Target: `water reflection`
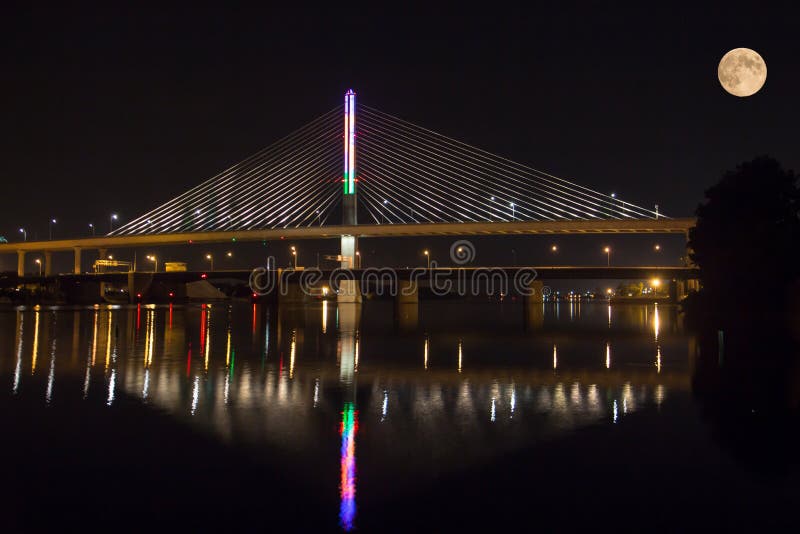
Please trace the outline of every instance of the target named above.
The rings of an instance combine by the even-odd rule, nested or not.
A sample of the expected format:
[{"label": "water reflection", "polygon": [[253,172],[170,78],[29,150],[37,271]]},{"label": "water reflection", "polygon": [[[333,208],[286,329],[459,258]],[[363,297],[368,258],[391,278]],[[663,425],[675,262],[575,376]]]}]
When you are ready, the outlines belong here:
[{"label": "water reflection", "polygon": [[[332,494],[336,468],[330,453],[339,449],[338,523],[346,531],[357,527],[357,495],[381,496],[478,461],[490,454],[504,454],[585,426],[615,423],[649,406],[660,407],[671,392],[687,392],[690,382],[687,363],[674,358],[662,369],[661,346],[669,347],[669,355],[687,354],[688,338],[678,330],[670,310],[616,308],[612,325],[609,305],[570,305],[570,316],[558,321],[558,304],[546,307],[541,328],[526,332],[521,313],[518,329],[489,313],[443,313],[437,302],[421,309],[418,330],[393,327],[392,314],[375,303],[338,305],[324,301],[315,307],[275,309],[249,305],[99,307],[50,313],[37,309],[0,313],[0,343],[6,343],[8,358],[0,359],[0,372],[8,374],[12,395],[32,394],[54,405],[74,397],[118,411],[124,400],[143,403],[234,448],[276,448],[310,476],[302,478],[317,491]],[[40,347],[49,347],[48,376],[35,375]],[[30,354],[31,376],[26,374],[24,354]],[[65,348],[86,359],[63,357]],[[464,366],[465,346],[469,351],[469,365]],[[652,364],[654,340],[656,344],[656,366]],[[15,332],[6,340],[1,332]],[[605,345],[604,360],[597,353]],[[328,511],[336,522],[336,510]]]}]

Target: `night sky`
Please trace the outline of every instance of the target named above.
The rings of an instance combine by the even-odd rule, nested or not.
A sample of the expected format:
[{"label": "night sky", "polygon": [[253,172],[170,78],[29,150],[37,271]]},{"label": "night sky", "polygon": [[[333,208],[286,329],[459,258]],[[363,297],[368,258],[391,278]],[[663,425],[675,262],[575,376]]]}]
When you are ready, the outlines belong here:
[{"label": "night sky", "polygon": [[[343,91],[353,86],[361,102],[458,139],[581,184],[674,216],[691,216],[704,191],[720,177],[721,172],[759,154],[771,154],[790,168],[800,169],[798,129],[800,125],[797,12],[750,4],[748,9],[680,7],[660,10],[647,4],[638,11],[613,10],[606,2],[579,8],[449,10],[351,9],[337,2],[326,10],[119,8],[52,10],[30,7],[4,8],[0,22],[0,87],[2,111],[0,174],[5,191],[0,220],[0,234],[17,241],[19,226],[29,228],[29,239],[47,237],[47,219],[57,217],[57,237],[86,235],[89,221],[106,233],[109,213],[117,212],[123,223],[180,193],[341,103]],[[725,93],[717,79],[717,64],[725,52],[736,47],[754,48],[765,60],[769,71],[765,87],[751,98],[738,98]],[[550,239],[481,240],[485,263],[510,263],[509,248],[515,248],[516,261],[541,262]],[[376,260],[392,263],[412,261],[421,243],[398,240],[361,247]],[[562,238],[565,262],[604,263],[605,257],[594,249],[607,239]],[[620,262],[646,261],[652,238],[616,238]],[[674,264],[681,253],[681,240],[671,239],[665,252]],[[445,256],[449,240],[429,242]],[[16,258],[7,257],[0,268],[12,269]]]}]

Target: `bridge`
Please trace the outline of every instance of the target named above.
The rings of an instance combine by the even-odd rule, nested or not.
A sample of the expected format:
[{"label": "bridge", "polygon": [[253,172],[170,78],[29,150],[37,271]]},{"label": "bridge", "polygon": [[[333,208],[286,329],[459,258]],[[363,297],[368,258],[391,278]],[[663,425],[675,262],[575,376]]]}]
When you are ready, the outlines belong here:
[{"label": "bridge", "polygon": [[356,107],[356,93],[348,89],[342,104],[250,157],[101,237],[0,244],[0,253],[17,254],[19,277],[26,274],[26,253],[43,252],[43,275],[52,275],[52,253],[70,250],[74,255],[74,273],[82,273],[82,251],[97,250],[102,258],[110,248],[209,243],[333,238],[341,240],[342,268],[352,268],[360,237],[574,234],[686,234],[695,222],[690,218],[669,218],[655,207],[651,210],[489,153],[367,106]]}]

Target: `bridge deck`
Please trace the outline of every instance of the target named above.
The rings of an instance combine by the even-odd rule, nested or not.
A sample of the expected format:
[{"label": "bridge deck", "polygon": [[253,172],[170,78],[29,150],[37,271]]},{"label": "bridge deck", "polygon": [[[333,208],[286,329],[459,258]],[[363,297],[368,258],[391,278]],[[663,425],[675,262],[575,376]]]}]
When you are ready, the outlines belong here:
[{"label": "bridge deck", "polygon": [[670,219],[588,220],[559,221],[441,223],[357,225],[351,226],[317,226],[260,230],[180,233],[176,234],[151,234],[131,236],[105,236],[45,241],[0,244],[0,253],[13,253],[19,251],[63,251],[78,248],[116,248],[197,243],[246,242],[286,239],[329,239],[349,235],[361,237],[444,236],[514,235],[593,234],[686,234],[695,224],[695,218],[674,218]]}]

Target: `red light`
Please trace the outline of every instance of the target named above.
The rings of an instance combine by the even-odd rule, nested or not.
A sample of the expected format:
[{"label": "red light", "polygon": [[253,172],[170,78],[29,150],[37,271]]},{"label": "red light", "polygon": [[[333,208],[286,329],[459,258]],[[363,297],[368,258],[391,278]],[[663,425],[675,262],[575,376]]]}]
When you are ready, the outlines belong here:
[{"label": "red light", "polygon": [[189,239],[191,240],[188,240],[189,245],[190,244],[193,244],[193,240]]},{"label": "red light", "polygon": [[257,298],[258,297],[257,293],[253,293],[253,298]]},{"label": "red light", "polygon": [[169,292],[169,297],[172,297],[170,298],[174,297],[174,293],[173,292]]},{"label": "red light", "polygon": [[201,279],[205,279],[207,278],[207,274],[206,273],[202,273],[204,274],[201,274]]},{"label": "red light", "polygon": [[142,296],[142,294],[141,293],[137,293],[137,298],[141,298]]}]

